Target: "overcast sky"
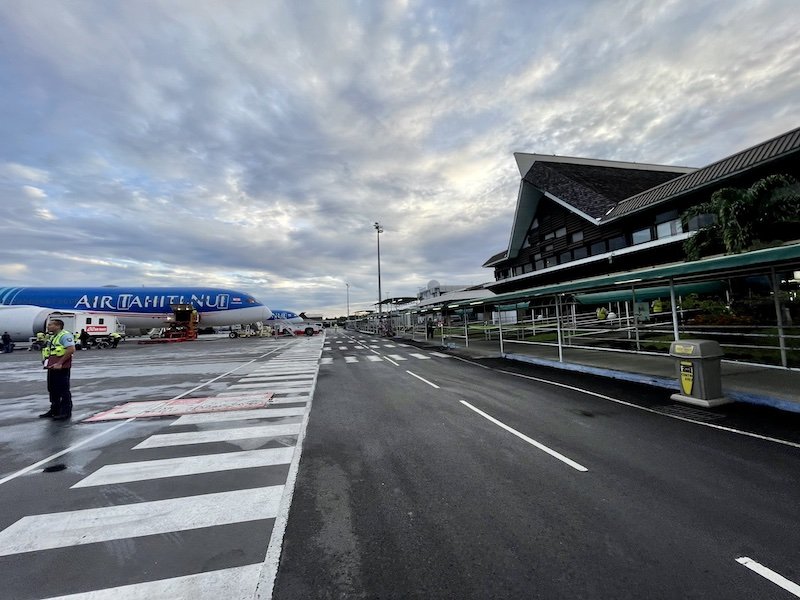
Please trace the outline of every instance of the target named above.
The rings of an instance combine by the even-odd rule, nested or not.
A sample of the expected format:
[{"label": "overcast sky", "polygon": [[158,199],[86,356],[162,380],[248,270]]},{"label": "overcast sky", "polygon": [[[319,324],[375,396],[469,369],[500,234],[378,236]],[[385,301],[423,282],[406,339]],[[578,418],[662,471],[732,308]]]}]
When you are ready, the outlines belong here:
[{"label": "overcast sky", "polygon": [[215,285],[250,292],[271,307],[343,315],[348,281],[352,311],[377,300],[376,220],[382,223],[381,247],[383,295],[413,295],[432,278],[444,284],[477,284],[493,278],[480,264],[507,245],[519,181],[513,151],[701,166],[797,126],[800,91],[800,46],[798,0],[660,0],[645,2],[605,0],[367,1],[90,1],[0,0],[0,285]]}]

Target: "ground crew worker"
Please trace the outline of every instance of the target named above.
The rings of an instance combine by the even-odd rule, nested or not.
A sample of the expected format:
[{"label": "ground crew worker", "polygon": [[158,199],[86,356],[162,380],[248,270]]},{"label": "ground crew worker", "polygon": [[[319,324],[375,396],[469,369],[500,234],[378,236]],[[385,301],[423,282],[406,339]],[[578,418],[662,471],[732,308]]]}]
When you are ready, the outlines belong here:
[{"label": "ground crew worker", "polygon": [[663,312],[663,304],[660,298],[658,298],[652,302],[652,308],[654,313],[659,313]]},{"label": "ground crew worker", "polygon": [[50,409],[38,417],[43,418],[51,418],[55,420],[70,419],[73,405],[70,389],[70,377],[72,358],[75,351],[75,345],[73,335],[64,329],[64,322],[59,319],[51,319],[47,325],[47,330],[52,336],[42,350],[43,365],[47,372],[47,385],[50,401]]},{"label": "ground crew worker", "polygon": [[112,333],[111,332],[110,339],[111,337],[112,348],[117,348],[122,336],[117,332],[116,331]]},{"label": "ground crew worker", "polygon": [[80,349],[85,350],[90,349],[90,343],[91,337],[85,329],[82,329],[79,336],[80,344]]},{"label": "ground crew worker", "polygon": [[606,309],[604,308],[606,307],[599,307],[596,311],[596,315],[598,320],[606,320],[608,314]]},{"label": "ground crew worker", "polygon": [[8,353],[12,352],[12,339],[9,333],[7,331],[2,334],[2,349],[3,353]]}]

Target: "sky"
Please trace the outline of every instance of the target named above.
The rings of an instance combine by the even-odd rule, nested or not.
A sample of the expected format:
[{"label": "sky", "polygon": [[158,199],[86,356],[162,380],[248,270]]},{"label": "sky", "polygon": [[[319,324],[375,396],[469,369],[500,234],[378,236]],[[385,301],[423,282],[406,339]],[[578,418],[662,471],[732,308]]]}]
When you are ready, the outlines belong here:
[{"label": "sky", "polygon": [[433,278],[448,286],[490,282],[493,272],[480,264],[507,246],[520,178],[513,155],[514,151],[700,167],[798,126],[800,91],[800,14],[796,0],[572,0],[352,1],[138,0],[127,2],[1,0],[0,5],[0,285],[204,285],[235,288],[252,294],[271,307],[331,316],[345,315],[348,283],[351,312],[373,307],[377,299],[377,234],[372,223],[380,222],[382,296],[413,296]]}]

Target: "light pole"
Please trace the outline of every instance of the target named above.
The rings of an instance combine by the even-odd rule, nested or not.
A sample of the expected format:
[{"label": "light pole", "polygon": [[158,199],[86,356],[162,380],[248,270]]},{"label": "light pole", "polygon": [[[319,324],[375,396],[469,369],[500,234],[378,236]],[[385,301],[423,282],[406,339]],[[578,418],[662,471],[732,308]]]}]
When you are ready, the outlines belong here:
[{"label": "light pole", "polygon": [[349,311],[349,289],[350,285],[347,281],[346,283],[347,293],[347,310],[346,327],[349,326],[349,320],[350,316]]},{"label": "light pole", "polygon": [[383,231],[382,227],[379,222],[375,222],[374,227],[377,233],[377,248],[378,270],[378,304],[379,320],[382,315],[382,307],[381,280],[380,257],[380,235]]}]

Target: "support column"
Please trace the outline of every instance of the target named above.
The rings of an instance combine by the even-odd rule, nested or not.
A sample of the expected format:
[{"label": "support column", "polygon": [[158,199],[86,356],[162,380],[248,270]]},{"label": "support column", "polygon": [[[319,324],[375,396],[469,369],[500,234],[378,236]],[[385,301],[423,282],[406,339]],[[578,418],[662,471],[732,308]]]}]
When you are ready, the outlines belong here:
[{"label": "support column", "polygon": [[555,305],[557,325],[557,334],[558,346],[559,362],[563,362],[563,348],[562,339],[561,318],[560,303],[560,299],[558,295],[556,295],[555,300]]},{"label": "support column", "polygon": [[636,344],[636,348],[637,352],[641,350],[639,330],[638,323],[638,314],[636,304],[635,286],[632,285],[631,289],[632,293],[632,300],[634,320],[634,327]]},{"label": "support column", "polygon": [[779,343],[781,359],[781,363],[784,368],[788,367],[787,351],[786,350],[784,327],[779,296],[780,290],[776,272],[774,267],[771,267],[770,272],[773,288],[773,295],[777,321]]},{"label": "support column", "polygon": [[679,329],[679,325],[676,301],[676,297],[674,287],[674,282],[673,278],[670,278],[670,297],[672,317],[673,324],[674,340],[679,341],[680,340]]},{"label": "support column", "polygon": [[504,353],[503,337],[502,324],[502,313],[501,306],[497,305],[498,317],[499,335],[499,339],[501,357]]}]

